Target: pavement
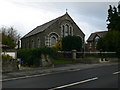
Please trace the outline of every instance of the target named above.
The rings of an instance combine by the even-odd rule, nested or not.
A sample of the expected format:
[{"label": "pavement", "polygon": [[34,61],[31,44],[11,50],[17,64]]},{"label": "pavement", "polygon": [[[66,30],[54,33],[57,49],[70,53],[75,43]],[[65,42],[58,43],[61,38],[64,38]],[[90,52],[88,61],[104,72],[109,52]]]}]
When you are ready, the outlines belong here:
[{"label": "pavement", "polygon": [[47,68],[40,68],[42,67],[38,68],[30,68],[22,69],[18,71],[14,72],[4,73],[2,74],[2,78],[3,82],[5,80],[10,80],[18,78],[27,77],[29,77],[35,75],[44,75],[42,74],[46,75],[51,74],[64,72],[71,71],[83,70],[86,69],[99,67],[113,65],[118,65],[118,63],[104,62],[105,63],[90,64],[77,63],[73,64],[66,64],[55,66],[54,66]]}]

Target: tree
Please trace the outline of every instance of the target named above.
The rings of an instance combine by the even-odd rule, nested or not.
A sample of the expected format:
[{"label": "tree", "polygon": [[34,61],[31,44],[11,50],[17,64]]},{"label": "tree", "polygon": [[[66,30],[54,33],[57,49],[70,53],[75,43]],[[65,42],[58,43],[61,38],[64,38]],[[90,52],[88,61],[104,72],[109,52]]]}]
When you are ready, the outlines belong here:
[{"label": "tree", "polygon": [[20,34],[17,33],[17,29],[16,31],[13,27],[7,27],[9,28],[5,27],[1,27],[0,30],[0,31],[2,35],[2,44],[4,44],[8,46],[10,46],[8,47],[12,49],[15,48],[16,45],[20,46],[18,44],[20,43],[18,43],[20,39]]},{"label": "tree", "polygon": [[99,40],[97,44],[97,49],[99,50],[111,52],[119,52],[120,50],[120,37],[119,39],[120,35],[120,31],[117,31],[113,30],[111,31],[107,31],[109,32],[100,39]]},{"label": "tree", "polygon": [[[111,5],[109,5],[108,14],[107,22],[108,22],[107,26],[108,30],[115,30],[120,31],[120,18],[119,11],[117,13],[117,9],[114,5],[113,9]],[[119,6],[118,9],[119,10]]]},{"label": "tree", "polygon": [[117,9],[114,5],[113,9],[111,5],[110,4],[108,11],[108,19],[106,20],[110,23],[106,24],[109,26],[107,26],[108,30],[107,34],[105,34],[102,38],[98,40],[97,46],[97,50],[101,51],[102,49],[102,51],[113,52],[117,52],[118,57],[120,57],[120,37],[119,39],[120,35],[120,4],[118,7],[118,11],[117,13]]},{"label": "tree", "polygon": [[17,45],[14,43],[14,41],[11,37],[4,34],[2,34],[2,44],[4,44],[8,46],[10,47],[8,48],[13,48]]},{"label": "tree", "polygon": [[82,39],[78,36],[67,36],[63,38],[62,41],[62,49],[65,51],[70,51],[76,49],[74,50],[80,51],[82,48]]}]

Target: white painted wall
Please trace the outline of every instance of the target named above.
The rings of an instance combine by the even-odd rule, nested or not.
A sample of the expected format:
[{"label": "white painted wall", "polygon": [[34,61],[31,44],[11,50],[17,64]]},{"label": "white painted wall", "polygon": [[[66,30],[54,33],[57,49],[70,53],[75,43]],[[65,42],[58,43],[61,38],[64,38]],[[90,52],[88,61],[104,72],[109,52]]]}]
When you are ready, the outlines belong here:
[{"label": "white painted wall", "polygon": [[4,52],[0,53],[3,54],[7,55],[8,53],[8,55],[14,57],[12,58],[16,59],[17,53],[15,52]]}]

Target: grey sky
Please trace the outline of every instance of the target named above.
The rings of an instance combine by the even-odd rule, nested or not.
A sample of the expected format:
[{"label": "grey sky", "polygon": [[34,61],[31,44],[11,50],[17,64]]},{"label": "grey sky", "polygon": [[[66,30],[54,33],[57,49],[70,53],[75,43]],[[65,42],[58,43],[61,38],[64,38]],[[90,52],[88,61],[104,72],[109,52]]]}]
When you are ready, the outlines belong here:
[{"label": "grey sky", "polygon": [[106,26],[107,12],[109,5],[113,5],[117,6],[118,2],[33,2],[35,1],[30,2],[26,2],[22,1],[23,2],[12,0],[2,0],[4,1],[0,1],[0,12],[1,10],[0,19],[0,27],[5,26],[14,26],[22,36],[23,36],[36,27],[42,24],[58,17],[64,14],[67,8],[69,14],[73,19],[76,23],[82,30],[85,34],[86,35],[85,40],[87,39],[92,32],[107,30]]}]

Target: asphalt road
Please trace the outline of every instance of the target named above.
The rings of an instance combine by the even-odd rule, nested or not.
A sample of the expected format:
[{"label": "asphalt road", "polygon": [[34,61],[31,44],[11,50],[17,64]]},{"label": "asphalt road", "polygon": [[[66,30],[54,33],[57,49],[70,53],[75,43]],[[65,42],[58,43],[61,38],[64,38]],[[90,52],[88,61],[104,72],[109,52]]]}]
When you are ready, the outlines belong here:
[{"label": "asphalt road", "polygon": [[2,83],[2,87],[5,88],[45,88],[53,90],[53,89],[66,88],[118,88],[120,83],[119,84],[119,80],[118,76],[120,73],[120,67],[119,69],[118,65],[113,65],[109,66],[106,66],[94,68],[82,70],[70,71],[68,71],[60,73],[45,75],[33,77],[22,79],[13,80],[3,81]]}]

